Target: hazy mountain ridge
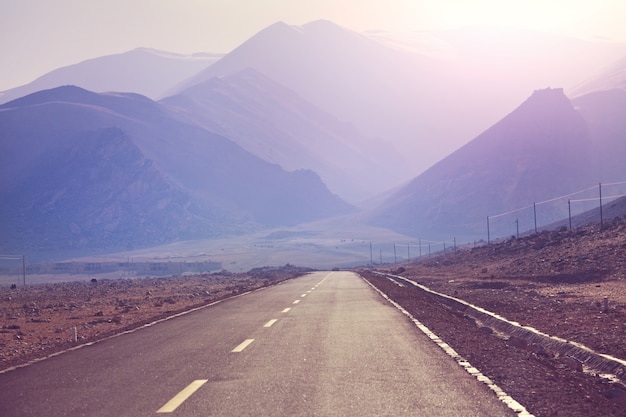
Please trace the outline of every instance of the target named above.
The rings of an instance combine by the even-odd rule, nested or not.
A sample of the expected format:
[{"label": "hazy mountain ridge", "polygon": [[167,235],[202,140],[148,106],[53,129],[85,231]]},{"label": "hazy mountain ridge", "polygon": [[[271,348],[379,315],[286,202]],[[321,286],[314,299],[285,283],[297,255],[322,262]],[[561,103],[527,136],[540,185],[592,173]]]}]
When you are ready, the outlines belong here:
[{"label": "hazy mountain ridge", "polygon": [[213,237],[253,230],[273,225],[289,225],[351,211],[351,207],[330,193],[315,173],[308,171],[287,172],[250,154],[223,137],[183,122],[163,106],[137,94],[98,94],[69,86],[37,93],[0,106],[0,126],[6,146],[1,158],[1,175],[11,181],[3,181],[2,248],[32,248],[40,242],[50,241],[50,247],[116,249],[121,245],[137,247],[196,237]]},{"label": "hazy mountain ridge", "polygon": [[[371,214],[372,223],[416,236],[448,238],[452,236],[473,236],[485,234],[487,216],[521,208],[536,201],[542,201],[582,189],[602,179],[625,179],[626,153],[615,153],[625,145],[624,132],[611,136],[604,135],[577,111],[561,89],[538,90],[513,112],[470,142],[417,177],[408,185],[399,191]],[[564,206],[553,220],[563,217]]]},{"label": "hazy mountain ridge", "polygon": [[554,85],[574,85],[617,55],[626,52],[626,45],[583,41],[536,32],[518,32],[506,33],[480,28],[419,34],[416,47],[411,47],[411,41],[404,41],[405,47],[381,39],[385,34],[360,34],[326,21],[316,21],[300,26],[292,26],[279,22],[264,29],[214,64],[179,86],[175,92],[214,77],[231,75],[250,67],[295,92],[314,105],[355,126],[366,135],[382,138],[390,142],[403,153],[411,155],[410,173],[417,175],[495,123],[533,90]]},{"label": "hazy mountain ridge", "polygon": [[127,52],[94,58],[60,68],[45,74],[28,84],[0,92],[0,104],[5,103],[32,93],[65,85],[76,85],[91,91],[98,92],[118,91],[138,93],[155,99],[162,95],[169,87],[191,76],[215,62],[221,58],[222,54],[203,54],[185,55],[177,54],[145,48],[138,48]]},{"label": "hazy mountain ridge", "polygon": [[329,188],[343,197],[356,202],[373,196],[395,186],[409,174],[402,169],[401,157],[388,142],[365,136],[348,123],[344,123],[304,100],[292,91],[278,84],[252,69],[248,68],[232,75],[212,78],[160,101],[181,114],[186,114],[204,127],[231,139],[250,152],[270,162],[276,163],[288,170],[311,169],[320,175]]},{"label": "hazy mountain ridge", "polygon": [[626,90],[626,55],[620,59],[604,68],[594,76],[587,79],[574,87],[571,92],[572,97],[579,97],[590,93],[602,91],[608,91],[616,89]]}]

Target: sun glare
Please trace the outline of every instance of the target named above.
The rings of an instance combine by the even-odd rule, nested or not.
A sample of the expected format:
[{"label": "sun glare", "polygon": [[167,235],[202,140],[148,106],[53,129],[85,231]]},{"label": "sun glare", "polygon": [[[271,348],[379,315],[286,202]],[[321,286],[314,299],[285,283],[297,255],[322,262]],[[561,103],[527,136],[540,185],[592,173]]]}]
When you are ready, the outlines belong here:
[{"label": "sun glare", "polygon": [[[595,29],[596,19],[591,10],[589,0],[550,1],[540,0],[476,0],[471,2],[460,0],[453,0],[446,2],[436,2],[429,3],[429,13],[433,19],[433,25],[450,29],[471,26],[485,26],[532,30],[568,34],[586,32],[590,35],[596,30],[601,31],[601,28]],[[607,0],[607,8],[615,2]]]}]

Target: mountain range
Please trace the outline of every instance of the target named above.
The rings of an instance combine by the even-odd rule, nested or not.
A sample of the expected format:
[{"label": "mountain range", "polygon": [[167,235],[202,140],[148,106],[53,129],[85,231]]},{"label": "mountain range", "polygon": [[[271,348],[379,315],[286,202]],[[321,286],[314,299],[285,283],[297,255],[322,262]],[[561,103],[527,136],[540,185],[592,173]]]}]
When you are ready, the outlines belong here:
[{"label": "mountain range", "polygon": [[[4,92],[4,97],[23,95],[0,106],[0,133],[3,151],[0,155],[0,250],[57,256],[57,252],[111,251],[158,245],[189,239],[213,239],[355,213],[354,204],[369,198],[381,202],[357,215],[370,226],[382,227],[416,238],[484,238],[487,217],[580,190],[603,181],[626,181],[626,101],[624,59],[597,70],[609,57],[626,56],[625,45],[596,44],[540,34],[516,33],[502,40],[483,30],[416,33],[407,41],[382,32],[359,34],[324,20],[297,27],[278,22],[257,34],[228,54],[187,57],[141,49],[114,56],[99,58],[55,71],[22,88]],[[564,218],[564,208],[543,210],[543,223]],[[556,80],[574,89],[543,88]],[[530,228],[527,212],[519,221]]]},{"label": "mountain range", "polygon": [[327,21],[319,20],[300,26],[294,26],[278,22],[262,30],[218,61],[171,90],[172,94],[209,79],[231,75],[247,68],[252,68],[298,94],[304,99],[341,120],[352,124],[366,135],[385,139],[402,153],[411,156],[409,180],[466,143],[506,115],[508,110],[519,104],[531,91],[552,86],[568,87],[588,78],[590,73],[614,61],[616,56],[626,55],[626,45],[584,41],[536,32],[497,32],[484,27],[452,31],[416,33],[417,41],[398,46],[394,34],[360,34]]},{"label": "mountain range", "polygon": [[5,251],[26,250],[43,252],[57,250],[113,249],[146,246],[183,239],[215,237],[257,230],[261,227],[289,225],[350,212],[352,207],[330,192],[314,172],[302,170],[288,172],[249,153],[230,140],[186,122],[164,106],[145,97],[134,94],[100,94],[69,86],[38,92],[0,106],[0,127],[4,148],[0,159],[1,193],[3,197],[0,207],[1,248]]}]

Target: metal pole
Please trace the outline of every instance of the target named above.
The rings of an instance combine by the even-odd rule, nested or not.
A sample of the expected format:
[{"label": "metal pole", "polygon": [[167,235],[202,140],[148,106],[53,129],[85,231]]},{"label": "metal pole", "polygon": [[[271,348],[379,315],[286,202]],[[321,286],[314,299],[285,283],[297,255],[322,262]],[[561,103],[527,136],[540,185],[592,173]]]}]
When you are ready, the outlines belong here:
[{"label": "metal pole", "polygon": [[537,203],[533,202],[534,220],[535,233],[537,233],[537,221],[536,208],[536,204]]},{"label": "metal pole", "polygon": [[407,262],[410,262],[410,244],[407,244]]},{"label": "metal pole", "polygon": [[22,255],[22,259],[23,273],[23,283],[25,287],[26,285],[26,277],[25,260],[25,255]]},{"label": "metal pole", "polygon": [[488,240],[488,244],[490,244],[490,233],[489,220],[489,216],[487,216],[487,228]]},{"label": "metal pole", "polygon": [[370,264],[373,265],[373,261],[372,248],[372,244],[370,241]]},{"label": "metal pole", "polygon": [[516,237],[519,238],[519,221],[520,220],[516,219]]},{"label": "metal pole", "polygon": [[422,248],[421,241],[421,237],[418,241],[419,245],[419,255],[420,259],[422,255],[421,246]]},{"label": "metal pole", "polygon": [[603,218],[602,199],[602,192],[601,183],[599,183],[599,193],[600,211],[600,223],[602,229],[603,223]]},{"label": "metal pole", "polygon": [[397,263],[397,256],[396,249],[396,245],[394,242],[394,263]]},{"label": "metal pole", "polygon": [[568,206],[569,224],[569,229],[571,232],[572,228],[572,224],[571,211],[571,201],[572,200],[568,199]]}]

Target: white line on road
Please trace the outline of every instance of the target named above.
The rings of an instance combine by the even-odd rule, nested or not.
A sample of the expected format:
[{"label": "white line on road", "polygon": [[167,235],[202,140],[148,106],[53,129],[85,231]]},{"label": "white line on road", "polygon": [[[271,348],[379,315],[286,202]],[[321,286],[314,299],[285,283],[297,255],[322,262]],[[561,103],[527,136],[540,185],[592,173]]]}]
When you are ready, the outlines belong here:
[{"label": "white line on road", "polygon": [[272,326],[273,324],[277,322],[277,319],[273,319],[269,321],[262,327],[268,328]]},{"label": "white line on road", "polygon": [[209,380],[195,380],[175,396],[162,407],[156,413],[171,413],[196,391]]},{"label": "white line on road", "polygon": [[364,279],[370,286],[384,298],[412,321],[416,326],[445,352],[451,357],[464,369],[471,375],[475,377],[478,381],[482,382],[496,394],[499,400],[511,409],[516,412],[519,417],[534,417],[534,415],[528,412],[525,407],[518,402],[501,389],[501,388],[463,358],[451,347],[441,339],[428,328],[418,320],[409,312],[368,281]]},{"label": "white line on road", "polygon": [[233,349],[231,352],[236,352],[234,353],[241,352],[255,340],[253,339],[246,339],[246,340]]},{"label": "white line on road", "polygon": [[289,307],[284,309],[283,308],[282,313],[286,313],[290,311],[291,307],[290,309]]},{"label": "white line on road", "polygon": [[306,297],[307,294],[305,293],[301,295],[301,298]]},{"label": "white line on road", "polygon": [[301,301],[298,299],[294,301],[293,304],[297,304]]}]

